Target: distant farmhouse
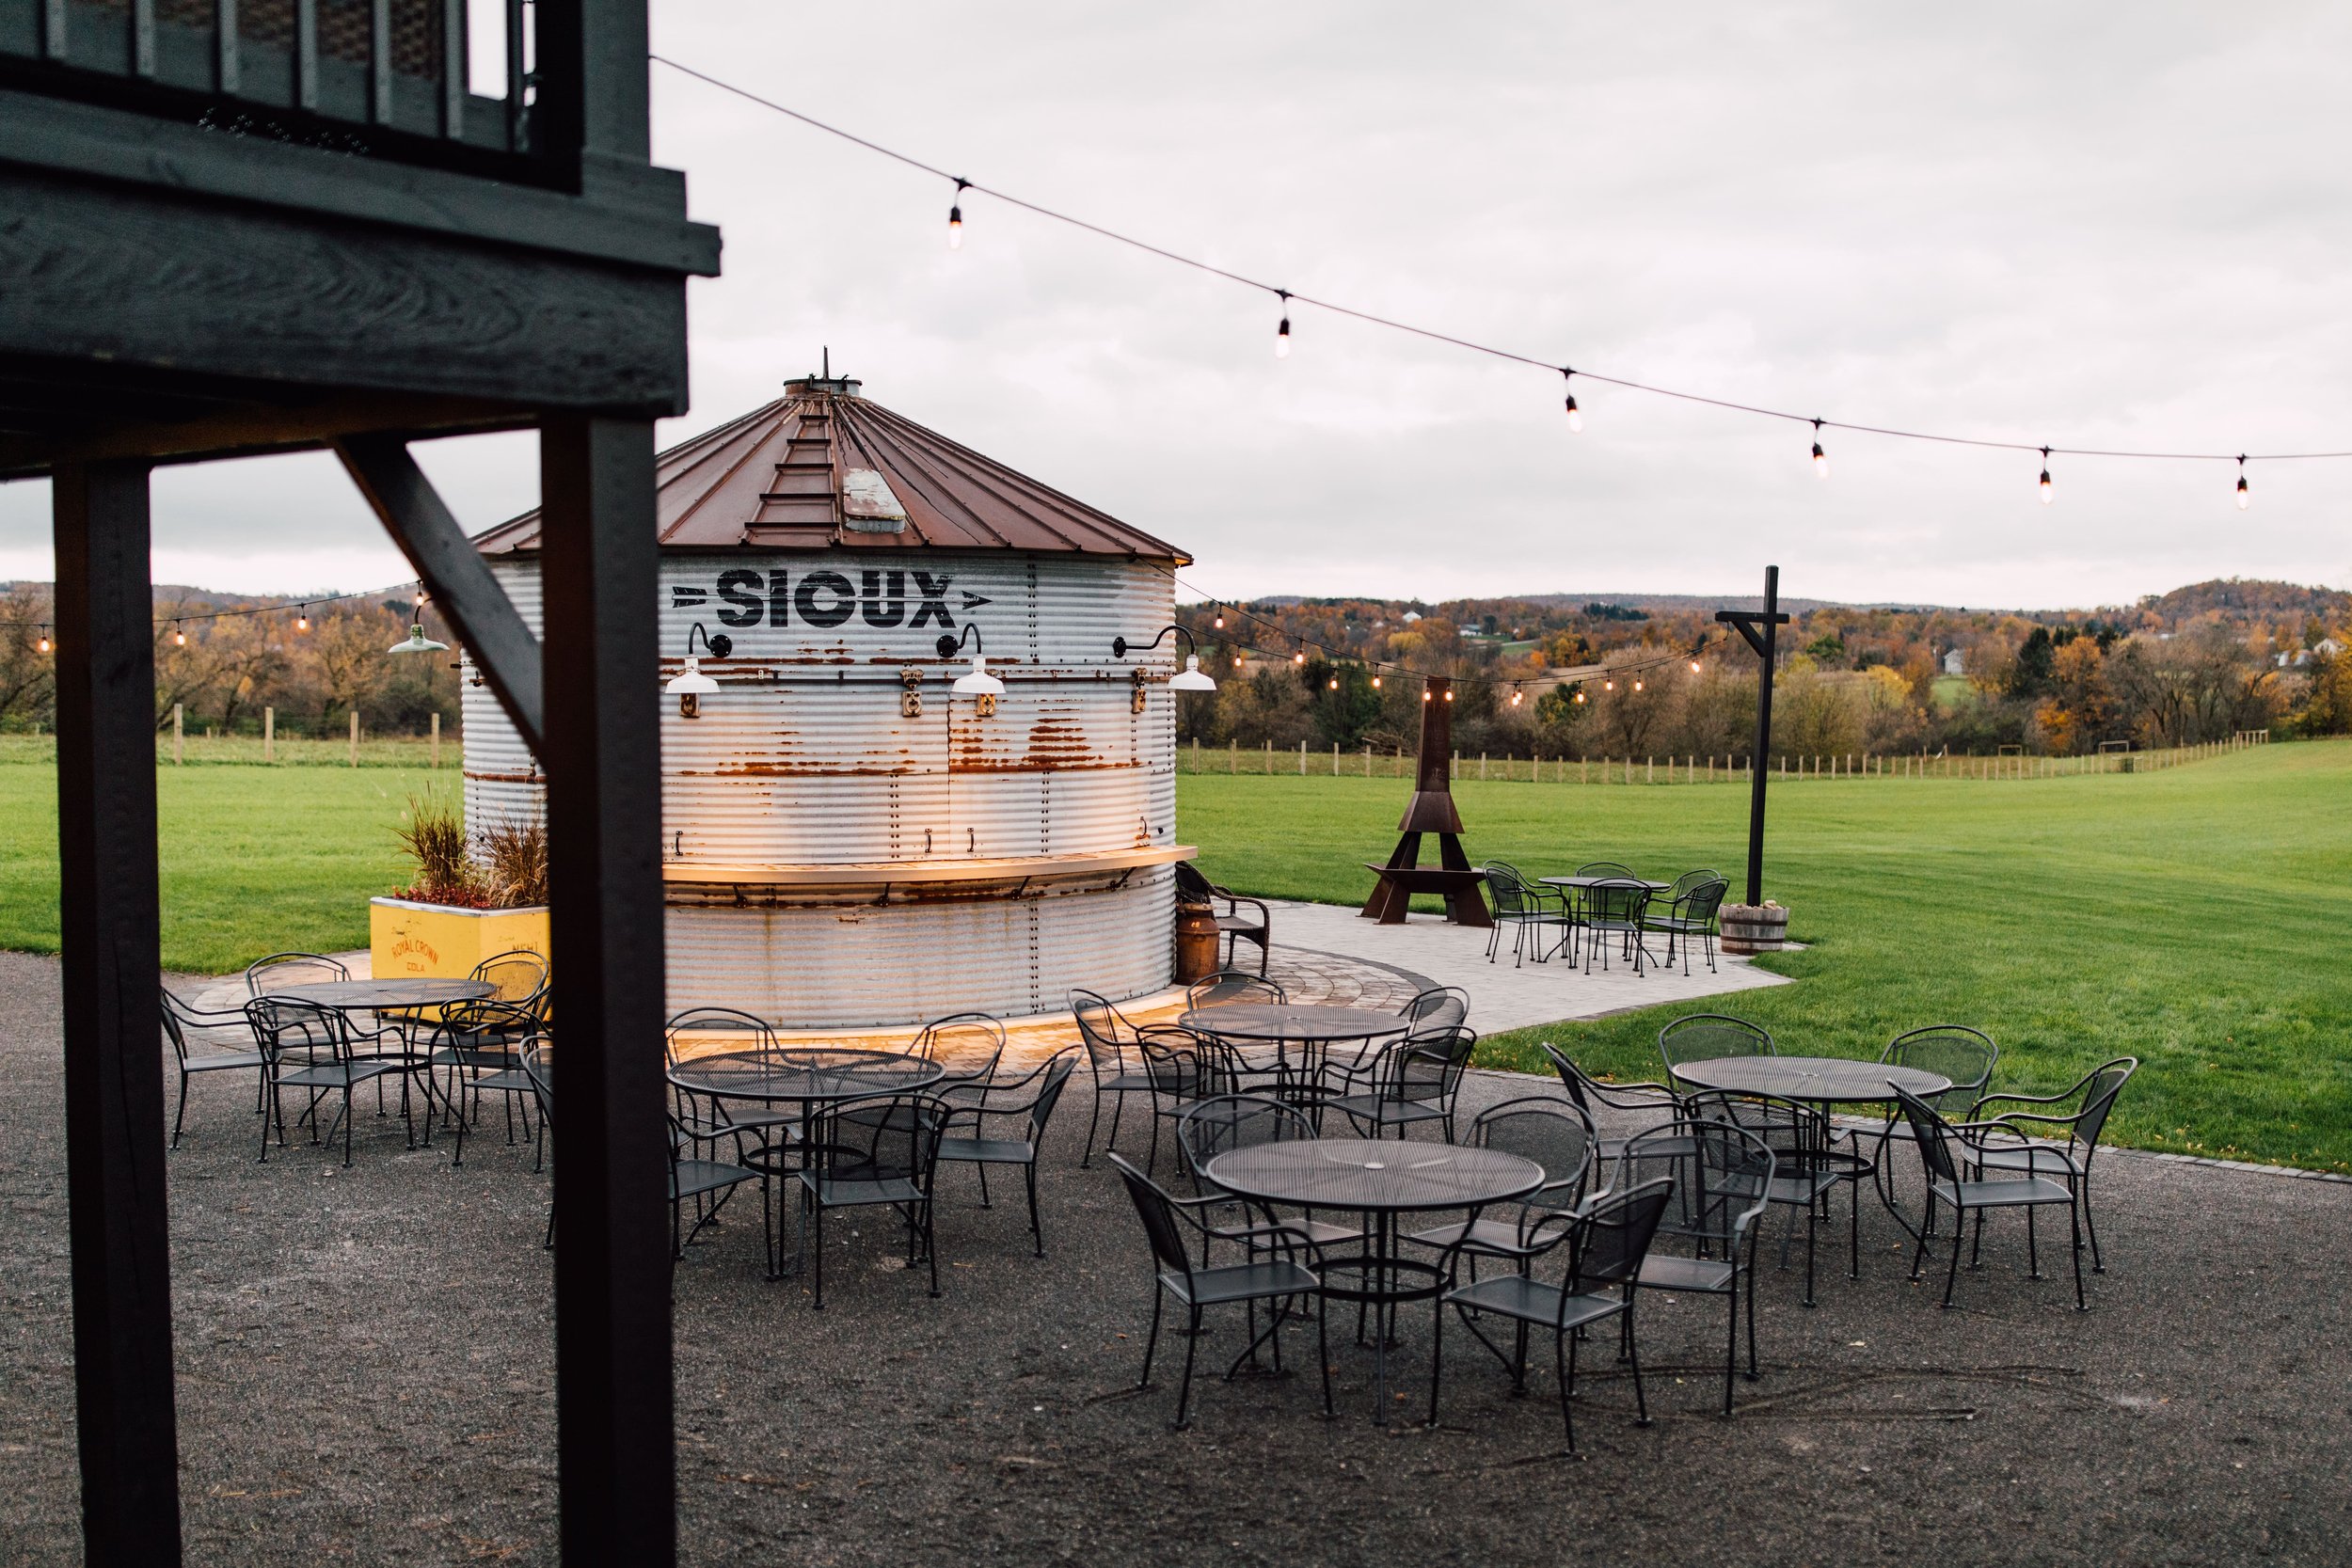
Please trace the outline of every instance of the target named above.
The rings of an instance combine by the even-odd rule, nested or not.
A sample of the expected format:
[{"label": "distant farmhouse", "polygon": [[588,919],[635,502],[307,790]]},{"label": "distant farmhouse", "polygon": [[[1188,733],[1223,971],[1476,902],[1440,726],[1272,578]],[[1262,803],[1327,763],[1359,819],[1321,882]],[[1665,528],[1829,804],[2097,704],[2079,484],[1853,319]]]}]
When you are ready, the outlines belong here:
[{"label": "distant farmhouse", "polygon": [[1945,674],[1954,676],[1965,674],[1963,656],[1962,650],[1957,646],[1945,653],[1942,661],[1942,668]]}]

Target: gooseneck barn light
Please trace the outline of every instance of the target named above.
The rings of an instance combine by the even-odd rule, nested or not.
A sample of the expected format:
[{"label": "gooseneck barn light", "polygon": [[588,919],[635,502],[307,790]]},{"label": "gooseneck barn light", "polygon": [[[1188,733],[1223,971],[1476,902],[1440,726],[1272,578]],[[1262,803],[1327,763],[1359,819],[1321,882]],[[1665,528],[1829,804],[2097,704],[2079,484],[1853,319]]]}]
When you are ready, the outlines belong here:
[{"label": "gooseneck barn light", "polygon": [[1185,650],[1185,669],[1170,677],[1168,683],[1171,689],[1189,691],[1211,691],[1216,689],[1216,682],[1200,669],[1196,641],[1191,632],[1180,624],[1171,624],[1159,631],[1149,643],[1132,644],[1123,635],[1115,637],[1112,647],[1115,657],[1123,658],[1131,652],[1144,652],[1155,647],[1171,634],[1178,637]]},{"label": "gooseneck barn light", "polygon": [[724,658],[732,651],[732,641],[723,633],[713,637],[697,622],[690,631],[682,673],[664,683],[664,692],[678,698],[680,717],[691,720],[700,717],[701,700],[720,690],[717,681],[701,672],[699,657],[692,652],[696,638],[700,638],[706,649],[713,658]]},{"label": "gooseneck barn light", "polygon": [[968,641],[974,652],[970,670],[953,682],[952,690],[959,694],[991,698],[1001,696],[1007,689],[1002,680],[988,673],[980,631],[976,623],[967,623],[961,636],[953,637],[944,634],[937,641],[938,656],[944,659],[953,658]]},{"label": "gooseneck barn light", "polygon": [[421,591],[414,595],[414,617],[409,636],[386,650],[389,654],[402,654],[447,651],[448,645],[426,636],[421,624],[421,612],[426,600],[425,594]]}]

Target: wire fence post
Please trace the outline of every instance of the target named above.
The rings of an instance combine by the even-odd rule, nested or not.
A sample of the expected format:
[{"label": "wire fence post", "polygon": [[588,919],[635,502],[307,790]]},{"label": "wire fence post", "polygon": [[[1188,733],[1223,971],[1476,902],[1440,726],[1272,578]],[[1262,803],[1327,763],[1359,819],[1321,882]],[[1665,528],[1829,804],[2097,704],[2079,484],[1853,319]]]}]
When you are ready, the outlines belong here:
[{"label": "wire fence post", "polygon": [[359,766],[358,751],[360,729],[359,716],[355,706],[349,717],[349,763],[354,769]]},{"label": "wire fence post", "polygon": [[441,766],[441,716],[437,708],[431,715],[431,767],[437,770]]},{"label": "wire fence post", "polygon": [[183,766],[183,705],[175,702],[172,712],[173,761],[175,766]]},{"label": "wire fence post", "polygon": [[263,763],[274,763],[274,724],[275,711],[273,705],[264,708],[263,737]]}]

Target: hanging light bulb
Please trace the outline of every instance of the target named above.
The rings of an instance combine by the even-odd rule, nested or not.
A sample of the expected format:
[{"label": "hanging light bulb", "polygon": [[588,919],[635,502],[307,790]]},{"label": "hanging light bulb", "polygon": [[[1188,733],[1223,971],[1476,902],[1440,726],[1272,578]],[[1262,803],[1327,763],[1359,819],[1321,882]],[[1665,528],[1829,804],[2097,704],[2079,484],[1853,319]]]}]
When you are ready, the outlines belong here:
[{"label": "hanging light bulb", "polygon": [[175,646],[183,647],[187,644],[184,632],[180,623],[175,622],[174,641]]},{"label": "hanging light bulb", "polygon": [[1639,692],[1645,689],[1644,682],[1637,678],[1633,684],[1633,690]]},{"label": "hanging light bulb", "polygon": [[1697,674],[1702,673],[1702,665],[1700,659],[1692,658],[1690,662],[1691,673]]},{"label": "hanging light bulb", "polygon": [[1282,313],[1278,327],[1274,353],[1278,359],[1287,358],[1290,353],[1291,340],[1291,326],[1287,307],[1290,296],[1286,290],[1277,290],[1278,296],[1281,303]]},{"label": "hanging light bulb", "polygon": [[1586,703],[1586,695],[1583,690],[1580,689],[1573,694],[1573,701],[1580,705]]},{"label": "hanging light bulb", "polygon": [[1454,692],[1449,688],[1443,694],[1443,700],[1450,703],[1454,700]]},{"label": "hanging light bulb", "polygon": [[1609,679],[1604,681],[1604,690],[1614,690],[1613,679]]},{"label": "hanging light bulb", "polygon": [[38,651],[41,654],[46,655],[52,652],[52,641],[44,625],[41,629],[37,643]]},{"label": "hanging light bulb", "polygon": [[307,612],[307,605],[305,605],[298,615],[296,628],[298,632],[308,632],[310,628],[310,624]]},{"label": "hanging light bulb", "polygon": [[2241,511],[2250,509],[2250,494],[2247,478],[2244,472],[2245,455],[2241,453],[2237,460],[2240,466],[2240,472],[2235,483],[2235,505]]},{"label": "hanging light bulb", "polygon": [[1422,694],[1422,702],[1427,703],[1432,701],[1432,693],[1425,688]]},{"label": "hanging light bulb", "polygon": [[1371,686],[1375,689],[1379,689],[1382,685],[1382,678],[1380,674],[1375,673],[1371,678]]},{"label": "hanging light bulb", "polygon": [[1244,660],[1242,655],[1237,654],[1232,657],[1233,667],[1237,670],[1243,668]]},{"label": "hanging light bulb", "polygon": [[[1581,434],[1583,429],[1583,420],[1576,398],[1571,390],[1566,393],[1565,406],[1568,427],[1572,434]],[[1563,366],[1562,371],[1565,385],[1572,376],[1572,370]]]},{"label": "hanging light bulb", "polygon": [[1510,699],[1510,706],[1517,707],[1522,705],[1522,692],[1515,687]]},{"label": "hanging light bulb", "polygon": [[1225,629],[1225,618],[1220,610],[1215,615],[1213,624],[1214,629],[1220,630]]},{"label": "hanging light bulb", "polygon": [[1340,683],[1337,677],[1335,676],[1327,680],[1327,689],[1335,690],[1338,689]]},{"label": "hanging light bulb", "polygon": [[1303,666],[1306,660],[1306,655],[1303,647],[1294,654],[1294,664]]},{"label": "hanging light bulb", "polygon": [[1815,436],[1811,449],[1813,467],[1818,477],[1825,479],[1829,476],[1829,464],[1818,435],[1824,421],[1816,418],[1813,421]]},{"label": "hanging light bulb", "polygon": [[971,184],[968,180],[959,177],[955,181],[955,194],[951,200],[951,208],[948,222],[947,245],[950,250],[960,250],[962,240],[962,223],[960,201],[961,193]]},{"label": "hanging light bulb", "polygon": [[2054,499],[2054,485],[2047,465],[2051,449],[2045,447],[2041,450],[2044,465],[2040,474],[2038,485],[2040,501],[2045,505],[2051,504]]}]

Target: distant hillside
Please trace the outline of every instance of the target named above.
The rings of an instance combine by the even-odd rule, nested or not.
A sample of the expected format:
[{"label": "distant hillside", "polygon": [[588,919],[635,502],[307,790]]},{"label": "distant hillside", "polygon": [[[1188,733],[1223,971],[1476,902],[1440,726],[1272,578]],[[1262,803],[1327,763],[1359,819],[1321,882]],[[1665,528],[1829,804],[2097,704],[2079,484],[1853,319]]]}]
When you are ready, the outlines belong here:
[{"label": "distant hillside", "polygon": [[2231,616],[2283,617],[2311,616],[2332,625],[2352,619],[2352,593],[2265,579],[2228,578],[2208,580],[2141,599],[2139,608],[2153,611],[2169,621],[2182,621],[2217,610]]}]

